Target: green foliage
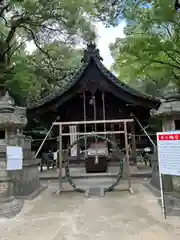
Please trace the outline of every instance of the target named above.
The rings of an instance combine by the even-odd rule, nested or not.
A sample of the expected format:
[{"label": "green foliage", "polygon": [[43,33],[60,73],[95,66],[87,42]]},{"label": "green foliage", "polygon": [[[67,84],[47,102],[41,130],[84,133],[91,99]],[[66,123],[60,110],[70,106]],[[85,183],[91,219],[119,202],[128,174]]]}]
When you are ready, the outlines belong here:
[{"label": "green foliage", "polygon": [[[24,104],[28,101],[35,101],[55,90],[55,86],[63,86],[70,76],[79,65],[82,52],[74,48],[76,44],[94,41],[96,37],[93,22],[99,19],[111,24],[116,24],[115,20],[120,6],[118,0],[112,8],[110,1],[94,0],[7,0],[0,0],[0,85],[6,86],[13,94],[18,103]],[[25,50],[26,42],[33,41],[37,48],[33,55],[29,55]]]},{"label": "green foliage", "polygon": [[51,64],[49,63],[49,59],[44,57],[44,55],[39,49],[35,51],[32,55],[28,55],[24,50],[18,51],[13,55],[12,60],[15,64],[10,73],[6,82],[8,87],[15,99],[16,103],[21,105],[25,105],[30,102],[35,102],[49,94],[53,91],[56,91],[57,87],[62,87],[69,79],[72,73],[78,69],[82,55],[81,50],[77,50],[64,44],[60,44],[59,42],[53,42],[55,43],[48,44],[42,49],[49,50],[49,56],[51,60]]},{"label": "green foliage", "polygon": [[110,47],[115,60],[113,68],[118,74],[120,78],[132,86],[147,93],[154,95],[163,95],[163,90],[169,81],[175,81],[180,87],[180,45],[179,41],[180,37],[180,31],[179,27],[180,15],[174,10],[174,2],[170,0],[158,0],[150,1],[149,5],[145,5],[148,1],[138,3],[134,0],[131,0],[125,10],[124,14],[127,21],[127,25],[125,29],[126,38],[122,39],[117,39],[115,43]]}]

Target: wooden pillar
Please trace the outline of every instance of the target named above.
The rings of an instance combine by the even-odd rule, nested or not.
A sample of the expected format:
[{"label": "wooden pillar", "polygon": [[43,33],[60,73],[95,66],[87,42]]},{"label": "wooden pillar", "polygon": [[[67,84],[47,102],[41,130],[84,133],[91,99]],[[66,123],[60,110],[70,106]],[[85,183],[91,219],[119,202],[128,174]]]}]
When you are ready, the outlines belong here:
[{"label": "wooden pillar", "polygon": [[[96,114],[96,99],[94,94],[93,99],[93,103],[94,117],[94,121],[98,120],[97,119]],[[97,125],[95,122],[94,127],[94,131],[97,132]]]},{"label": "wooden pillar", "polygon": [[[114,143],[116,141],[115,134],[111,133],[111,138]],[[110,131],[114,132],[114,124],[110,124]]]},{"label": "wooden pillar", "polygon": [[60,190],[59,188],[60,192],[62,189],[62,160],[63,162],[62,155],[62,126],[63,125],[59,124],[59,186]]},{"label": "wooden pillar", "polygon": [[[103,112],[103,120],[106,120],[106,116],[105,107],[105,99],[104,92],[102,92],[102,98]],[[104,130],[106,133],[106,123],[104,123]],[[106,135],[105,134],[105,136],[106,136]]]},{"label": "wooden pillar", "polygon": [[[84,91],[83,93],[83,109],[84,117],[84,121],[87,121],[86,114],[86,95]],[[87,139],[86,135],[84,135],[84,140],[85,148],[85,152],[86,154],[87,146]],[[86,134],[87,130],[87,127],[85,122],[84,127],[84,131]]]},{"label": "wooden pillar", "polygon": [[128,141],[128,137],[127,124],[128,123],[124,122],[124,130],[125,146],[125,150],[126,154],[125,157],[126,155],[125,160],[125,168],[128,179],[128,184],[129,190],[131,193],[131,178],[130,173],[129,158],[129,152]]},{"label": "wooden pillar", "polygon": [[136,146],[135,131],[135,125],[134,121],[131,125],[131,136],[132,150],[132,160],[135,164],[136,162]]},{"label": "wooden pillar", "polygon": [[77,131],[76,135],[77,133],[76,138],[77,141],[78,139],[77,146],[77,156],[79,160],[80,156],[80,143],[79,139],[80,127],[78,124],[76,127]]}]

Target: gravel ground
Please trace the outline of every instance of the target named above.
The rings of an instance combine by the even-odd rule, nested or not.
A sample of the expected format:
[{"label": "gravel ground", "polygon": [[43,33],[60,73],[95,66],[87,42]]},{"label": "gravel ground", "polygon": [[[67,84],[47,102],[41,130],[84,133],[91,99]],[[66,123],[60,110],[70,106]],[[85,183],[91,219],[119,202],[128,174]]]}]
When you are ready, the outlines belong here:
[{"label": "gravel ground", "polygon": [[48,188],[32,201],[25,201],[23,209],[17,216],[11,219],[0,219],[0,240],[30,240],[34,239],[39,240],[82,240],[86,239],[99,240],[120,240],[140,240],[150,240],[173,240],[180,239],[180,217],[169,217],[165,220],[161,213],[161,209],[157,202],[157,198],[138,180],[133,182],[134,195],[120,189],[124,188],[126,183],[123,181],[116,191],[106,194],[104,198],[97,195],[86,199],[84,195],[76,192],[71,189],[68,184],[64,184],[65,191],[58,196],[54,196],[54,192],[58,189],[58,184],[56,181],[48,183]]}]

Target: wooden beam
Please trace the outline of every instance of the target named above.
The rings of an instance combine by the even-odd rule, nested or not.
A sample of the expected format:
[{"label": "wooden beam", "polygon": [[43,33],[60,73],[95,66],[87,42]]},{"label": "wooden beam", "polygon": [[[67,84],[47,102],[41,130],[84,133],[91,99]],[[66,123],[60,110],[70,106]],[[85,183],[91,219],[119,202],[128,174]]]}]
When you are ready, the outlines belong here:
[{"label": "wooden beam", "polygon": [[108,123],[127,123],[134,122],[134,120],[132,119],[118,119],[120,120],[114,119],[116,120],[105,120],[89,121],[81,121],[65,122],[54,122],[53,125],[76,125],[80,124],[78,125],[85,124],[93,124],[97,123],[95,124]]},{"label": "wooden beam", "polygon": [[[84,135],[85,136],[90,135],[91,136],[101,134],[113,134],[111,133],[116,134],[124,134],[124,131],[117,131],[111,132],[113,131],[100,132],[96,132],[92,131],[94,132],[84,132],[80,133],[82,132],[78,132],[76,133],[80,136]],[[65,136],[70,136],[74,134],[70,133],[63,133],[60,135]]]}]

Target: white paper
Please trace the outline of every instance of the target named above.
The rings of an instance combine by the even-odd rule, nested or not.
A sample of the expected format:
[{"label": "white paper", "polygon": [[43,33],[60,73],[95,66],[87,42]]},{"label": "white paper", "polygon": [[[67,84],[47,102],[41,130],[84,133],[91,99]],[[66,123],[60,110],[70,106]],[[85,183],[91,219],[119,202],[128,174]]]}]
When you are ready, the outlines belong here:
[{"label": "white paper", "polygon": [[7,170],[20,170],[22,169],[23,161],[23,154],[22,147],[14,146],[7,146],[6,150],[7,162]]},{"label": "white paper", "polygon": [[53,152],[53,159],[56,160],[57,160],[57,152]]},{"label": "white paper", "polygon": [[[180,176],[180,131],[173,131],[169,132],[165,132],[157,133],[157,140],[158,154],[159,166],[159,170],[161,174],[166,174],[171,175]],[[162,140],[158,139],[162,137]],[[167,135],[168,137],[165,136]]]},{"label": "white paper", "polygon": [[[70,137],[70,144],[73,144],[77,139],[77,126],[69,126],[70,134],[71,134]],[[72,146],[71,151],[71,156],[77,156],[77,144],[76,144]]]}]

